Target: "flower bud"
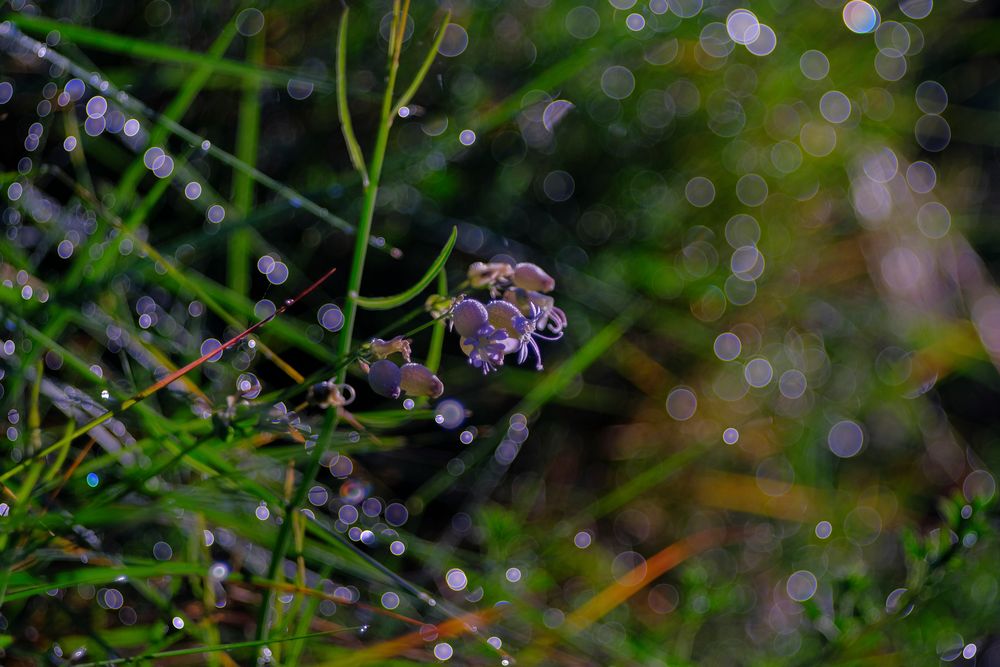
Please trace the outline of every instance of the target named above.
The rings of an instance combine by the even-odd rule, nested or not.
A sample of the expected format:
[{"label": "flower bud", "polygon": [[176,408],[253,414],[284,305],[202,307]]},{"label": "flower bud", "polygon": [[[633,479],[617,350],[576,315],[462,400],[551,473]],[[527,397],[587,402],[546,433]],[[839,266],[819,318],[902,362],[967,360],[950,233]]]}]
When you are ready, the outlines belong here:
[{"label": "flower bud", "polygon": [[433,318],[438,319],[445,316],[451,309],[455,301],[455,298],[437,294],[433,294],[426,299],[425,304],[425,310],[430,313]]},{"label": "flower bud", "polygon": [[438,398],[444,391],[443,382],[425,366],[417,363],[407,363],[400,368],[401,378],[400,386],[405,393],[410,396],[427,396],[431,398]]},{"label": "flower bud", "polygon": [[452,311],[452,315],[454,326],[461,337],[466,338],[475,336],[481,327],[487,323],[488,315],[485,306],[481,303],[473,299],[465,299],[457,304]]},{"label": "flower bud", "polygon": [[368,380],[371,387],[374,392],[382,396],[395,399],[399,397],[401,390],[400,384],[402,379],[400,368],[393,362],[387,359],[383,359],[375,362],[371,365],[368,376]]},{"label": "flower bud", "polygon": [[549,292],[553,290],[555,286],[555,281],[552,277],[539,267],[532,263],[518,263],[514,269],[513,280],[514,285],[523,289],[542,292]]}]

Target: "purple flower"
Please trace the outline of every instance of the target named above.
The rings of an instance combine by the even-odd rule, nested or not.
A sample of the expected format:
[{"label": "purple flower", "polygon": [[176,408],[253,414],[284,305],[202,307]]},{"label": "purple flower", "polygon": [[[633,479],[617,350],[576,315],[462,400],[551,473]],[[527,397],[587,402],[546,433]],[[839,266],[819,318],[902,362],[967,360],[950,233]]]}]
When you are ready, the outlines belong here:
[{"label": "purple flower", "polygon": [[468,357],[471,365],[482,370],[485,375],[496,369],[503,364],[506,347],[504,341],[510,338],[505,330],[498,330],[490,324],[483,324],[473,336],[463,337],[460,344],[463,351]]},{"label": "purple flower", "polygon": [[512,287],[505,292],[504,300],[516,306],[522,315],[534,321],[536,330],[544,331],[546,329],[554,334],[560,335],[568,323],[565,313],[554,304],[554,300],[551,296],[535,291],[531,291],[517,287]]},{"label": "purple flower", "polygon": [[[523,363],[534,353],[537,370],[542,370],[541,354],[537,339],[554,340],[560,338],[567,322],[565,314],[555,306],[553,298],[545,293],[555,288],[555,280],[537,265],[525,262],[514,265],[501,262],[488,263],[476,262],[469,267],[469,284],[474,287],[489,289],[494,299],[485,305],[477,300],[461,296],[449,312],[452,327],[460,334],[460,346],[472,365],[487,373],[503,365],[504,355],[517,353],[518,363]],[[542,331],[549,331],[553,336],[542,335]],[[503,291],[503,299],[496,298]]]},{"label": "purple flower", "polygon": [[508,333],[508,338],[504,341],[506,353],[518,352],[518,364],[523,364],[533,351],[536,358],[536,370],[542,370],[541,352],[535,338],[546,340],[558,340],[562,335],[560,331],[555,337],[544,336],[538,332],[538,324],[545,314],[533,304],[529,304],[529,315],[525,317],[516,306],[508,301],[500,300],[494,300],[487,304],[486,308],[488,312],[490,324],[499,330]]}]

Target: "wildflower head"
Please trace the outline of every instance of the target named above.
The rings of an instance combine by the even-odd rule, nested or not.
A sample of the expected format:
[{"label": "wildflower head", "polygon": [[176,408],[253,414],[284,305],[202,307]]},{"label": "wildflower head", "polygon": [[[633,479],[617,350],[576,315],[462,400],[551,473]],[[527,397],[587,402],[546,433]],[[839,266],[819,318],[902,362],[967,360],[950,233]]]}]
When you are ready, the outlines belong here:
[{"label": "wildflower head", "polygon": [[456,300],[451,297],[437,294],[433,294],[426,299],[425,304],[425,310],[430,313],[434,319],[439,319],[446,316],[451,310]]},{"label": "wildflower head", "polygon": [[565,313],[555,305],[554,300],[551,296],[538,292],[516,287],[511,287],[504,294],[504,300],[514,304],[522,314],[534,320],[536,329],[540,331],[547,330],[555,334],[560,334],[568,323]]},{"label": "wildflower head", "polygon": [[532,352],[536,356],[536,370],[542,370],[541,352],[536,339],[555,340],[562,337],[560,333],[552,337],[542,335],[539,331],[539,323],[545,315],[538,307],[529,302],[529,312],[526,317],[513,303],[503,300],[495,300],[486,305],[491,324],[506,331],[509,337],[505,342],[507,353],[518,352],[518,363],[524,363]]},{"label": "wildflower head", "polygon": [[437,376],[424,365],[416,363],[406,363],[400,369],[401,377],[400,386],[404,393],[410,396],[426,396],[432,398],[438,398],[444,391],[444,385]]},{"label": "wildflower head", "polygon": [[461,349],[469,358],[470,364],[486,374],[496,369],[503,364],[504,355],[507,349],[505,342],[509,337],[506,331],[497,329],[488,323],[484,323],[472,336],[463,336],[460,342]]}]

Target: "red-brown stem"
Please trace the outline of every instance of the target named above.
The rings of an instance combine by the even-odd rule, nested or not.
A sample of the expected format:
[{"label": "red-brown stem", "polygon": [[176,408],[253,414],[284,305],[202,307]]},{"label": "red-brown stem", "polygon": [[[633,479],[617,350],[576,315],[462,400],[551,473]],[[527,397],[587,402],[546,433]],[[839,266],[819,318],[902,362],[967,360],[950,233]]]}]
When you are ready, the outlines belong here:
[{"label": "red-brown stem", "polygon": [[137,403],[170,384],[207,361],[214,356],[232,347],[276,317],[282,314],[289,308],[315,290],[337,270],[334,266],[321,277],[293,298],[287,300],[272,314],[252,325],[241,333],[226,341],[221,346],[206,353],[197,359],[170,374],[123,402],[122,409]]}]

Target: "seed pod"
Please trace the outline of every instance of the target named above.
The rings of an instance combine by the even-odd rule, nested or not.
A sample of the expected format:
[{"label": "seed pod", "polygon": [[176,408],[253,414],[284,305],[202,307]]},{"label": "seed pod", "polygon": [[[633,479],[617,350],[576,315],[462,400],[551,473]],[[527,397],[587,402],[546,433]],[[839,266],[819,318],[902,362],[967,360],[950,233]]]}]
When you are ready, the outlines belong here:
[{"label": "seed pod", "polygon": [[532,263],[518,263],[515,268],[513,278],[513,283],[518,287],[528,290],[543,292],[549,292],[553,290],[555,286],[555,281],[552,277],[539,267]]},{"label": "seed pod", "polygon": [[487,323],[488,319],[488,315],[485,306],[481,303],[473,299],[465,299],[456,305],[452,312],[454,326],[461,337],[466,338],[475,336],[481,327]]},{"label": "seed pod", "polygon": [[401,392],[401,372],[399,367],[394,362],[384,359],[375,362],[371,365],[368,376],[368,380],[371,387],[374,392],[382,396],[393,399],[398,398]]},{"label": "seed pod", "polygon": [[444,391],[443,382],[425,366],[417,363],[407,363],[400,368],[401,378],[400,387],[409,396],[427,396],[431,398],[438,398]]}]

